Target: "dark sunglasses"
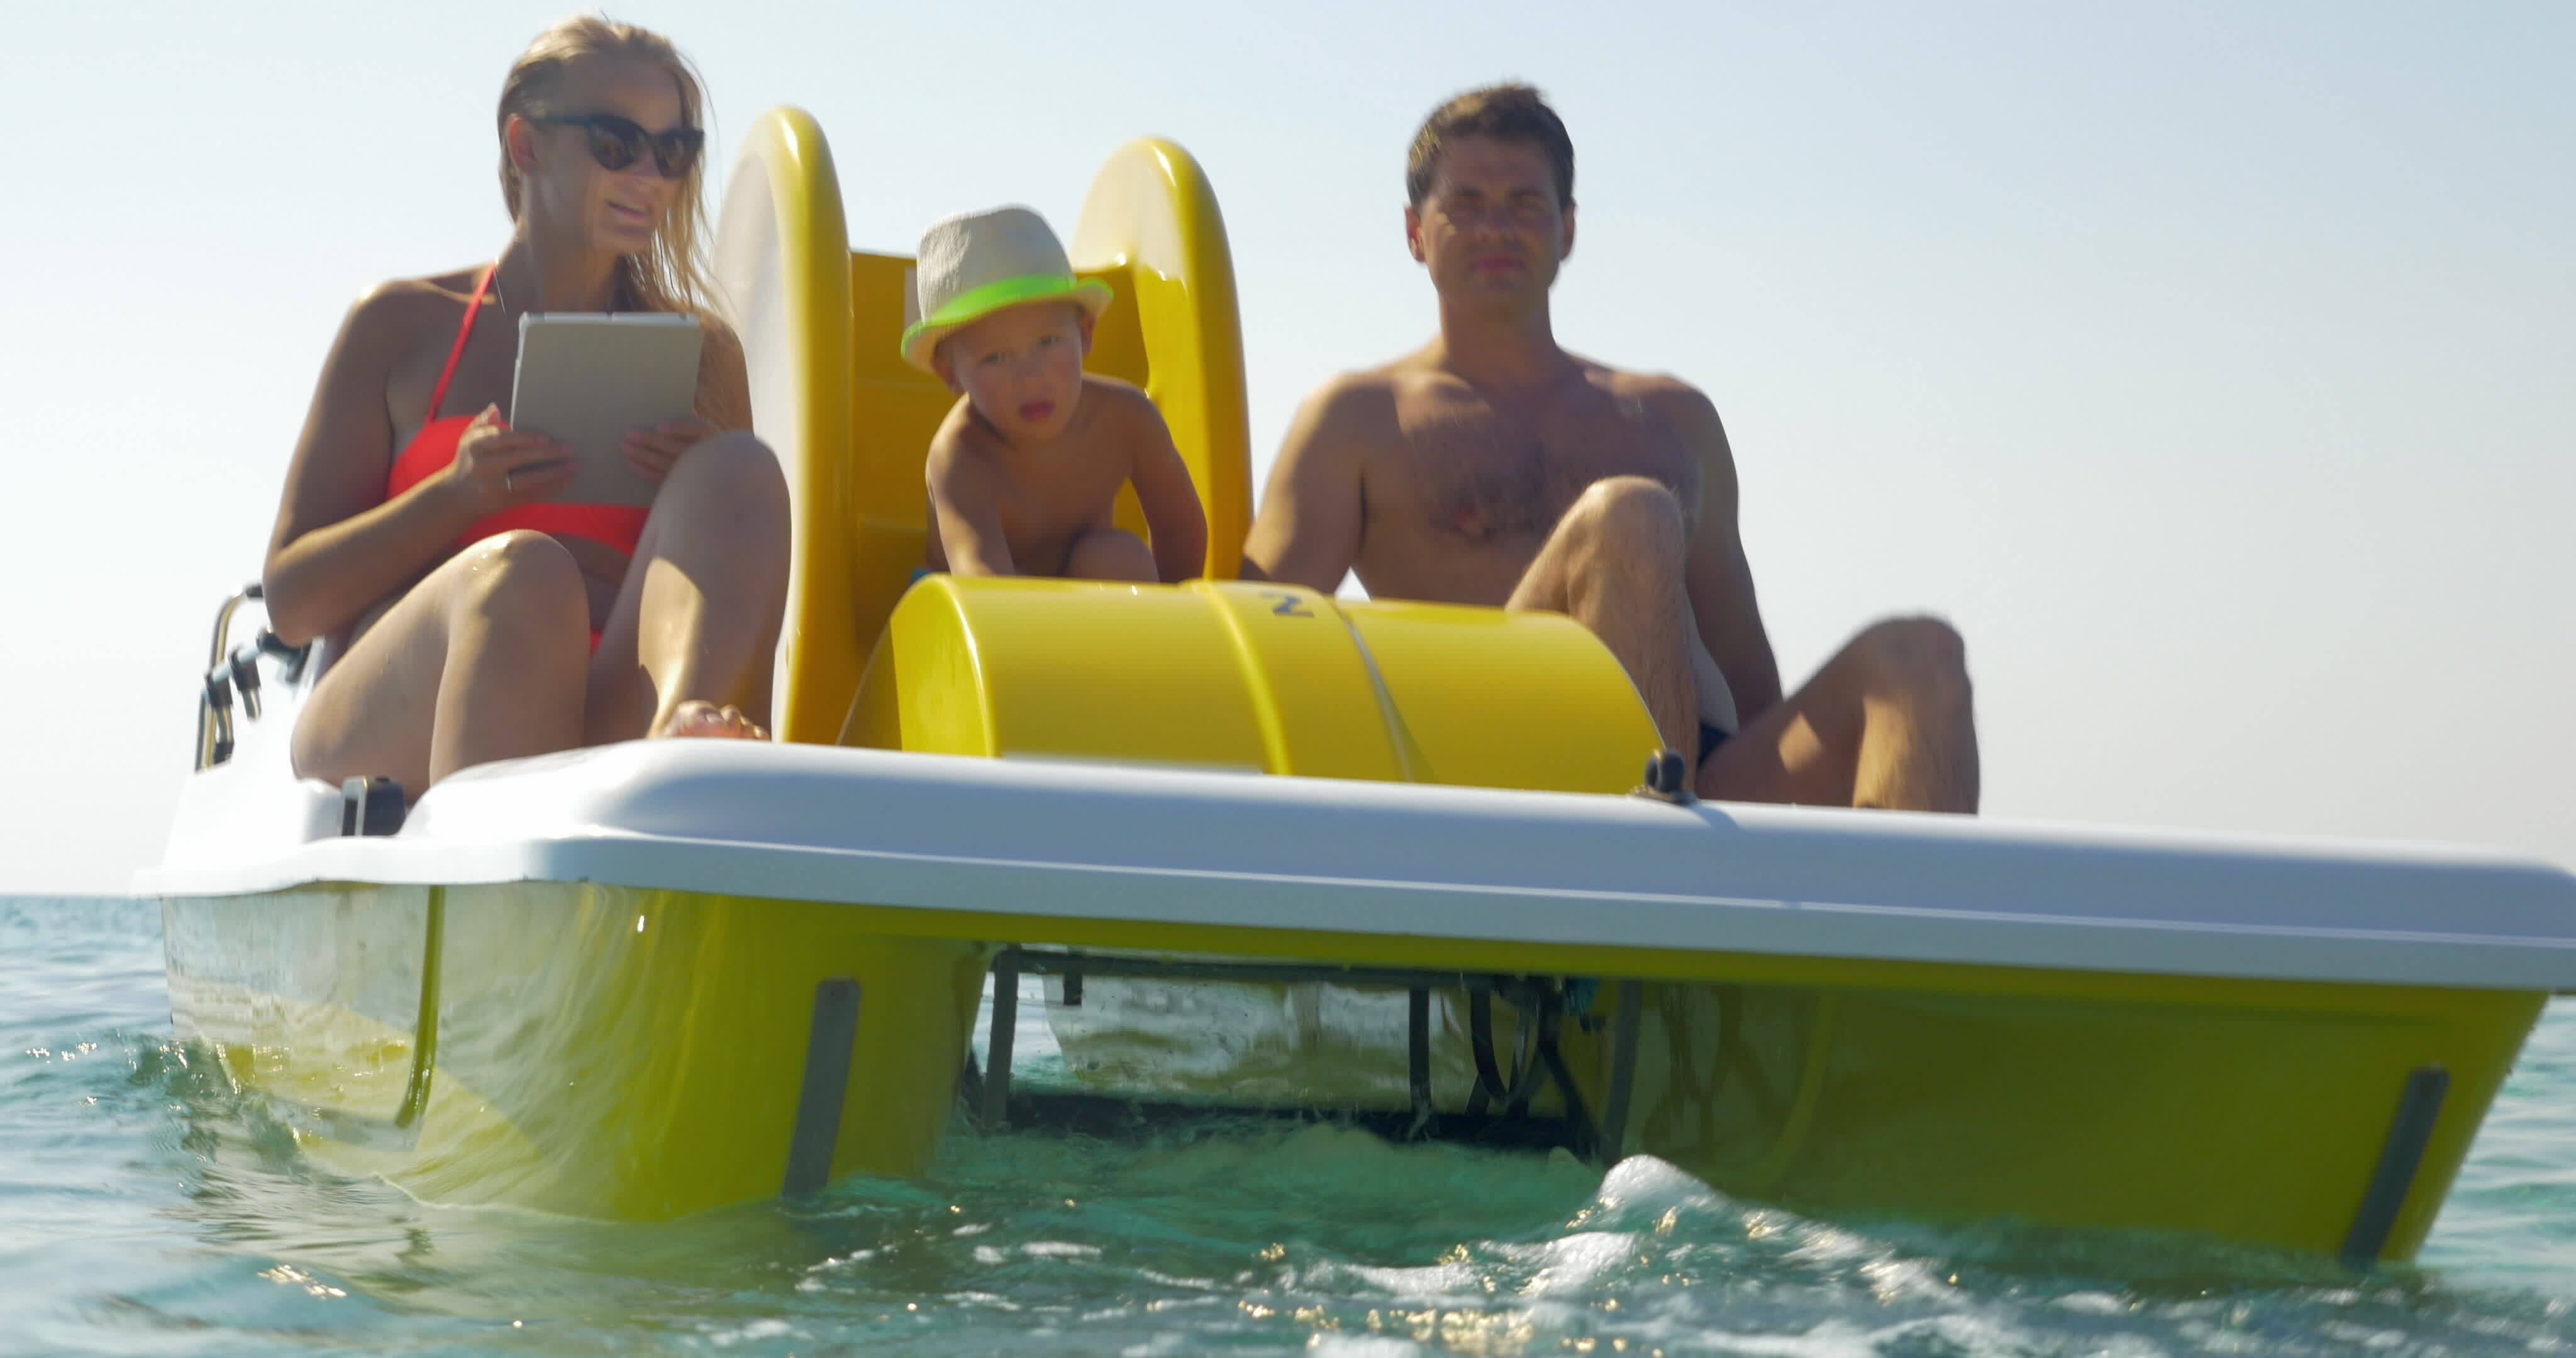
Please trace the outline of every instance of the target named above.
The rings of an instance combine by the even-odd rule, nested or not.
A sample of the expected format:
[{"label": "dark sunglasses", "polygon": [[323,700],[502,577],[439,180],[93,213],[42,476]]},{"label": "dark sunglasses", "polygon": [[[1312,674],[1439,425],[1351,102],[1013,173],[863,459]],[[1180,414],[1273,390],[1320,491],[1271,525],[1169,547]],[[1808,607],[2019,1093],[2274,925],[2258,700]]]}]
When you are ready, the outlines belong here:
[{"label": "dark sunglasses", "polygon": [[577,126],[587,131],[589,151],[599,166],[612,172],[625,171],[649,150],[655,165],[663,179],[683,178],[693,166],[705,142],[702,128],[680,127],[654,134],[628,119],[611,114],[543,115],[532,120],[542,126]]}]

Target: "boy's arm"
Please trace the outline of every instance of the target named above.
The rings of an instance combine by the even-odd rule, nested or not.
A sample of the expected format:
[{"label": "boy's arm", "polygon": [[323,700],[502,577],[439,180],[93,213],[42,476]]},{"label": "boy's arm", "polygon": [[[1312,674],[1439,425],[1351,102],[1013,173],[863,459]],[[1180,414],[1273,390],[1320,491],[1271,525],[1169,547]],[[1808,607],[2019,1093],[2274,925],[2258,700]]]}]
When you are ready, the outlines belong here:
[{"label": "boy's arm", "polygon": [[1207,527],[1204,511],[1187,468],[1157,410],[1139,394],[1130,477],[1147,523],[1158,575],[1165,584],[1176,584],[1204,573],[1207,550]]},{"label": "boy's arm", "polygon": [[971,449],[959,446],[945,429],[932,445],[927,472],[936,539],[951,575],[1011,576],[1017,573],[999,515],[996,473],[989,462]]},{"label": "boy's arm", "polygon": [[1336,591],[1355,562],[1363,542],[1364,504],[1360,453],[1372,435],[1372,404],[1349,378],[1341,378],[1315,393],[1299,408],[1274,463],[1244,549],[1242,578],[1300,584],[1327,594]]}]

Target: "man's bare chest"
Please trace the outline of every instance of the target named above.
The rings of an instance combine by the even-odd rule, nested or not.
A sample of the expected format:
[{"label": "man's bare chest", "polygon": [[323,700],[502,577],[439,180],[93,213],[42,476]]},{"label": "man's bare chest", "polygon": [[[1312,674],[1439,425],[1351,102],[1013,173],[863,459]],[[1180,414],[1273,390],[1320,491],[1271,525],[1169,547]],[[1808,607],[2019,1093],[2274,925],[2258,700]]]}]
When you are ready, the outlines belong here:
[{"label": "man's bare chest", "polygon": [[1674,431],[1639,402],[1598,395],[1591,399],[1528,413],[1510,413],[1473,399],[1424,401],[1399,412],[1400,435],[1391,464],[1371,479],[1371,520],[1439,539],[1473,545],[1542,542],[1586,488],[1607,477],[1646,476],[1671,488],[1688,511],[1695,511],[1699,489],[1697,461]]}]

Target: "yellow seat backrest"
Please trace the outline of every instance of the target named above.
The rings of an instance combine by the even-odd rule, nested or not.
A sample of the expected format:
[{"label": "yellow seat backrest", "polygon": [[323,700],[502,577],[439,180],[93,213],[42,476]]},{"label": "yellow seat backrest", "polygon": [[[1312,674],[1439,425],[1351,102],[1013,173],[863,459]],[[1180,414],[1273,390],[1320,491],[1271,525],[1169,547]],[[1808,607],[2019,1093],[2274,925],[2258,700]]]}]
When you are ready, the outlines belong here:
[{"label": "yellow seat backrest", "polygon": [[[779,454],[790,484],[795,542],[772,721],[782,739],[827,743],[837,738],[872,648],[922,556],[927,521],[922,457],[953,397],[898,358],[910,257],[849,250],[837,174],[819,129],[804,111],[784,107],[761,116],[737,161],[718,223],[715,250],[719,303],[745,343],[757,430]],[[1251,491],[1241,336],[1231,261],[1215,200],[1194,160],[1172,143],[1145,138],[1118,149],[1095,177],[1069,245],[1078,272],[1110,284],[1117,299],[1096,329],[1089,370],[1137,383],[1157,402],[1195,481],[1209,524],[1208,577],[1233,578],[1250,520]],[[1132,495],[1121,498],[1121,523],[1142,534]]]}]

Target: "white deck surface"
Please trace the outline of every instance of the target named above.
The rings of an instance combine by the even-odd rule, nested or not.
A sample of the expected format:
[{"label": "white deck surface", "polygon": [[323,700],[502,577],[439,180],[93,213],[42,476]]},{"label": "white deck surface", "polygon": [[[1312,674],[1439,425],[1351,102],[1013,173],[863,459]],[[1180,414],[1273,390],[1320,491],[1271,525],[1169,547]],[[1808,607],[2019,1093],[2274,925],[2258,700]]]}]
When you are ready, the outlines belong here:
[{"label": "white deck surface", "polygon": [[337,791],[287,780],[273,761],[247,759],[189,780],[167,863],[137,879],[139,892],[170,897],[253,893],[320,881],[451,884],[578,880],[791,899],[1044,916],[2195,975],[2553,990],[2576,990],[2576,877],[2553,865],[2472,850],[2245,840],[1929,816],[1657,801],[726,742],[637,742],[466,771],[425,796],[397,837],[308,838],[337,831]]}]

